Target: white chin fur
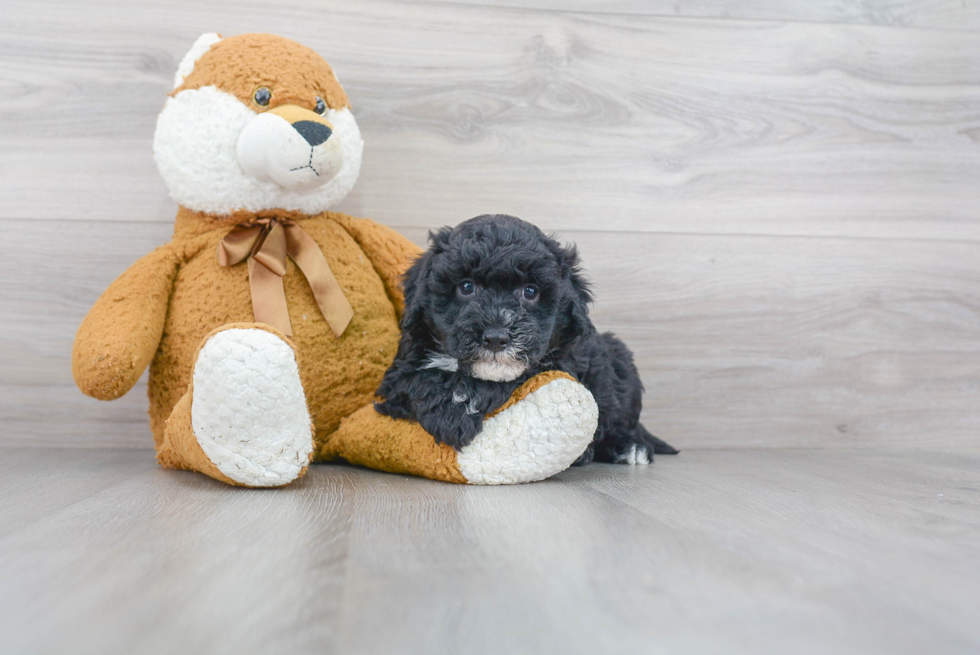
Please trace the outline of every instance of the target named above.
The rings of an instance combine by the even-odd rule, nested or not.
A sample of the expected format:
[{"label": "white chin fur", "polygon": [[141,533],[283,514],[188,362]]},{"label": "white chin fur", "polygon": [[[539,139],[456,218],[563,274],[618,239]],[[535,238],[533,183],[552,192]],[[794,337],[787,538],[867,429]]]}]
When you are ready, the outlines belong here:
[{"label": "white chin fur", "polygon": [[523,362],[515,362],[481,361],[471,364],[471,370],[472,376],[478,379],[489,381],[501,382],[514,380],[524,373],[527,367]]},{"label": "white chin fur", "polygon": [[[272,153],[261,180],[247,173],[239,163],[238,144],[243,132],[258,115],[234,96],[212,86],[183,91],[168,99],[158,119],[154,142],[154,157],[172,197],[178,204],[196,211],[223,214],[238,210],[253,211],[283,209],[313,214],[325,211],[343,199],[355,184],[359,173],[363,149],[363,143],[356,121],[348,109],[328,110],[324,117],[333,127],[333,136],[314,150],[311,161],[309,145],[291,128],[282,134],[292,144],[293,134],[305,148],[305,159],[298,167],[311,164],[331,179],[324,184],[310,167],[292,177],[289,170],[278,170],[283,166],[295,168],[289,154],[290,146],[284,144],[282,153]],[[252,160],[250,170],[258,173],[258,164]],[[264,148],[273,147],[266,135]],[[288,189],[279,179],[295,186]],[[336,139],[336,146],[325,147]]]}]

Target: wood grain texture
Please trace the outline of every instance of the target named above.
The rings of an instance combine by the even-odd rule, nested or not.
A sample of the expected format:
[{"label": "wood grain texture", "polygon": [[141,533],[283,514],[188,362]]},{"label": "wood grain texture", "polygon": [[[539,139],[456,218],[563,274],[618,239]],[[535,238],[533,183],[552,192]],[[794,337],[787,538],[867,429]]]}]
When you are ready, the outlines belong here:
[{"label": "wood grain texture", "polygon": [[504,488],[463,487],[336,466],[316,466],[294,487],[272,491],[233,489],[198,475],[157,469],[149,451],[1,449],[0,454],[0,641],[9,652],[138,653],[477,653],[835,653],[850,654],[975,653],[980,646],[976,599],[980,590],[978,454],[797,451],[701,451],[661,458],[651,467],[587,466],[541,483]]},{"label": "wood grain texture", "polygon": [[0,38],[5,101],[0,108],[0,225],[6,238],[0,293],[0,443],[140,447],[148,443],[144,384],[109,405],[82,397],[71,382],[69,360],[73,333],[92,302],[125,267],[169,237],[175,211],[152,161],[150,136],[177,62],[200,31],[271,31],[298,39],[328,56],[348,88],[368,146],[360,184],[339,209],[393,225],[421,244],[428,229],[492,210],[515,213],[578,242],[597,285],[596,324],[619,333],[635,351],[647,392],[644,422],[682,448],[726,446],[977,448],[976,427],[980,421],[980,298],[980,220],[980,61],[976,33],[901,28],[941,26],[959,11],[967,29],[976,6],[921,0],[888,3],[682,4],[674,12],[711,18],[659,17],[664,3],[635,6],[624,0],[565,12],[541,0],[532,9],[503,7],[508,2],[408,4],[377,0],[355,3],[98,1],[37,3],[5,2]]},{"label": "wood grain texture", "polygon": [[[884,445],[932,449],[977,448],[976,427],[980,422],[980,244],[969,242],[570,232],[559,236],[578,244],[598,298],[592,315],[599,329],[616,331],[634,351],[647,390],[643,418],[649,428],[681,448],[722,447],[870,447]],[[81,396],[70,378],[70,352],[75,330],[94,300],[127,265],[170,237],[163,224],[73,221],[0,221],[0,229],[9,236],[10,253],[0,261],[0,279],[16,279],[20,270],[36,271],[21,284],[0,287],[0,326],[6,337],[0,348],[0,443],[142,447],[150,443],[146,420],[145,388],[142,383],[121,400],[106,404]],[[405,233],[422,246],[426,232],[412,229]]]},{"label": "wood grain texture", "polygon": [[819,447],[888,444],[913,448],[979,447],[980,406],[975,402],[980,383],[980,253],[972,243],[760,237],[588,234],[568,233],[581,244],[584,260],[597,282],[595,321],[600,328],[616,331],[633,349],[646,389],[644,419],[646,426],[667,439],[702,447],[747,446]]},{"label": "wood grain texture", "polygon": [[1,217],[170,221],[175,211],[152,164],[150,144],[154,123],[178,60],[203,30],[277,32],[309,44],[333,62],[347,88],[367,143],[362,182],[340,209],[400,227],[430,227],[489,211],[512,212],[554,229],[971,239],[980,238],[975,209],[980,203],[980,65],[974,33],[857,25],[700,19],[368,1],[353,3],[259,2],[135,2],[35,3],[22,0],[5,5],[8,19],[0,29],[6,73],[0,131],[6,154],[0,172]]},{"label": "wood grain texture", "polygon": [[439,0],[451,4],[457,4],[543,10],[633,14],[695,18],[714,18],[783,21],[828,22],[959,30],[980,30],[980,4],[974,0],[863,0],[856,2],[842,2],[838,0],[815,0],[801,1],[771,0],[635,0],[485,0]]}]

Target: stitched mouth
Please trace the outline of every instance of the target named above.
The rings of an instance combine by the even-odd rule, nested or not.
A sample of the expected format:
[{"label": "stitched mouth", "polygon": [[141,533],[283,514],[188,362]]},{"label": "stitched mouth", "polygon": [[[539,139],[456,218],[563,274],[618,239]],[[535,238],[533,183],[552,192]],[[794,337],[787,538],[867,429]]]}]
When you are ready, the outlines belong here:
[{"label": "stitched mouth", "polygon": [[291,172],[302,170],[309,168],[318,177],[320,176],[319,172],[313,167],[312,162],[313,157],[314,153],[314,149],[311,145],[310,152],[308,162],[306,165],[290,169],[290,173]]}]

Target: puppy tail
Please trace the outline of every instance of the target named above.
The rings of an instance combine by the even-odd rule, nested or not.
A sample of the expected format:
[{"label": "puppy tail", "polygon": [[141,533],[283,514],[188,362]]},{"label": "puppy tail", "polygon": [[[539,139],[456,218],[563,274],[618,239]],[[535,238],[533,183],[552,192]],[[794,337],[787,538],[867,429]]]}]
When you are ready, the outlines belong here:
[{"label": "puppy tail", "polygon": [[641,424],[637,424],[637,430],[638,434],[643,440],[652,445],[655,454],[660,454],[671,455],[678,454],[680,451],[667,443],[653,435]]}]

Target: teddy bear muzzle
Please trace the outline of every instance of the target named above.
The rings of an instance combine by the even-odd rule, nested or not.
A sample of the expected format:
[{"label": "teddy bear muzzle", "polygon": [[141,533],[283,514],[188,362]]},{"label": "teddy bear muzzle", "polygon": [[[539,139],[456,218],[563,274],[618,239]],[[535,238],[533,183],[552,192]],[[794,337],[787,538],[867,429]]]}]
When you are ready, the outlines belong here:
[{"label": "teddy bear muzzle", "polygon": [[296,105],[283,105],[257,115],[247,123],[239,136],[236,153],[239,164],[246,174],[262,182],[271,182],[289,190],[299,191],[316,189],[334,178],[343,166],[343,152],[342,145],[331,124],[320,115]]}]

